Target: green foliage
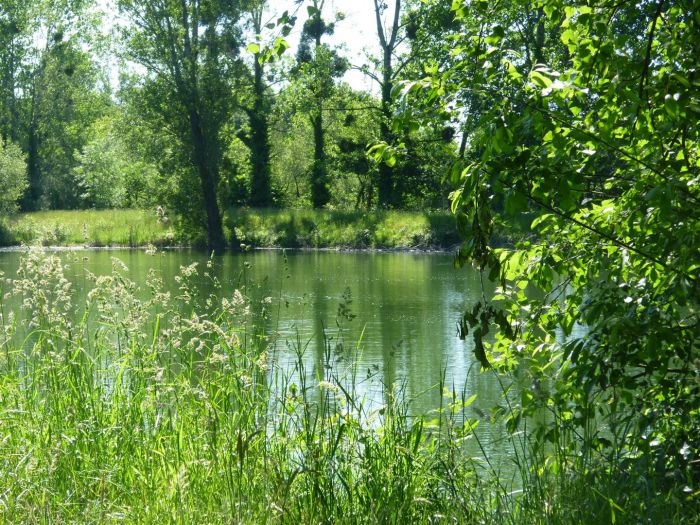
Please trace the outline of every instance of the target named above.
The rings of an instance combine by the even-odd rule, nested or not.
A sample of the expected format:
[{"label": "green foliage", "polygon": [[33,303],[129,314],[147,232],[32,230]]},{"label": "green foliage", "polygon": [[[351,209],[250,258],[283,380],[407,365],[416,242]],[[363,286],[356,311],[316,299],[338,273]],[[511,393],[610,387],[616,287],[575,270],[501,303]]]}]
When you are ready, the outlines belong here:
[{"label": "green foliage", "polygon": [[[252,156],[249,147],[240,139],[234,138],[229,143],[223,159],[222,179],[220,182],[220,187],[219,194],[222,195],[222,202],[227,208],[233,206],[243,206],[251,200],[253,172]],[[271,189],[267,189],[267,196],[272,202],[274,195]],[[262,187],[258,185],[258,190]]]},{"label": "green foliage", "polygon": [[[335,87],[332,97],[325,102],[327,109],[324,113],[324,162],[330,193],[328,207],[339,209],[370,207],[374,190],[376,168],[370,163],[365,153],[366,146],[377,139],[378,127],[372,109],[376,103],[374,99],[365,93],[354,91],[344,84]],[[312,200],[311,175],[314,164],[315,145],[313,121],[306,116],[313,101],[306,98],[304,84],[294,82],[279,94],[272,114],[273,183],[280,195],[280,204],[295,208],[309,206]]]},{"label": "green foliage", "polygon": [[[476,108],[476,132],[468,136],[466,156],[452,167],[452,205],[464,243],[456,259],[460,265],[473,262],[501,286],[499,294],[463,320],[481,351],[482,363],[508,369],[518,364],[536,386],[536,394],[522,398],[522,415],[531,416],[544,407],[554,417],[536,428],[539,446],[557,439],[557,431],[583,436],[567,444],[563,453],[587,458],[581,476],[604,472],[614,480],[645,478],[671,505],[696,499],[700,482],[700,385],[697,374],[700,357],[700,299],[698,158],[700,84],[696,72],[700,37],[697,1],[662,1],[630,5],[577,5],[559,1],[490,5],[460,1],[451,3],[457,26],[448,27],[445,34],[451,50],[449,63],[426,69],[427,78],[404,86],[404,93],[418,113],[443,112],[446,119],[458,120]],[[492,249],[493,222],[518,220],[524,214],[535,217],[532,226],[538,237],[507,252]],[[625,485],[633,496],[616,493],[630,523],[650,512],[640,486]],[[482,336],[494,325],[499,326],[496,342],[490,346]]]},{"label": "green foliage", "polygon": [[17,210],[19,200],[22,196],[27,186],[27,182],[26,159],[20,148],[16,145],[11,143],[5,143],[0,138],[0,216],[11,214]]},{"label": "green foliage", "polygon": [[293,85],[279,93],[270,119],[272,155],[271,174],[273,186],[280,195],[279,204],[288,207],[310,207],[310,173],[314,155],[313,132],[310,121],[304,115],[296,111],[296,102],[297,88]]},{"label": "green foliage", "polygon": [[99,22],[91,12],[92,1],[55,0],[50,2],[9,0],[0,6],[0,131],[2,138],[20,145],[27,157],[29,189],[22,202],[23,209],[33,209],[47,207],[76,207],[79,203],[79,195],[76,191],[72,171],[76,164],[75,153],[85,145],[89,128],[111,102],[101,86],[98,60],[96,31]]},{"label": "green foliage", "polygon": [[30,182],[32,186],[32,197],[36,199],[34,206],[42,208],[76,208],[80,202],[73,171],[78,162],[76,155],[88,142],[90,125],[105,112],[110,103],[107,97],[96,90],[97,72],[90,55],[79,49],[80,42],[69,41],[54,45],[44,58],[38,84],[34,88],[38,93],[33,105],[34,123],[30,130]]},{"label": "green foliage", "polygon": [[[0,8],[0,136],[20,146],[27,156],[29,187],[20,205],[24,210],[165,205],[184,236],[195,239],[210,231],[210,242],[223,239],[219,211],[236,203],[261,207],[280,205],[370,209],[378,205],[383,165],[372,165],[365,156],[366,147],[390,131],[395,109],[366,93],[354,92],[338,82],[350,65],[337,51],[323,41],[344,17],[338,13],[333,21],[324,19],[324,1],[309,6],[294,66],[287,68],[282,57],[289,44],[285,42],[296,22],[296,13],[285,12],[266,25],[268,7],[264,1],[238,4],[168,0],[157,6],[126,0],[117,3],[125,20],[112,32],[122,37],[112,41],[99,14],[105,6],[92,0],[5,1]],[[439,207],[446,193],[439,183],[442,166],[452,153],[436,140],[440,135],[424,129],[403,141],[412,155],[395,167],[391,201],[398,207]],[[117,61],[122,85],[116,96],[111,92]],[[245,43],[244,31],[251,31],[254,41],[246,47],[252,56],[240,55]],[[391,69],[388,86],[395,80],[399,69]],[[243,158],[242,143],[248,150],[249,161]],[[277,83],[283,86],[280,93],[270,87]]]},{"label": "green foliage", "polygon": [[3,15],[0,24],[0,130],[3,140],[18,141],[20,134],[21,106],[17,96],[17,87],[25,85],[22,81],[25,71],[25,66],[30,50],[32,11],[34,2],[29,0],[7,0],[2,3],[0,11]]},{"label": "green foliage", "polygon": [[97,122],[92,126],[90,134],[92,138],[77,157],[78,165],[73,169],[74,178],[84,191],[81,197],[85,206],[97,208],[137,208],[155,205],[154,197],[156,193],[156,172],[153,166],[135,157],[120,136],[112,119],[107,118]]}]

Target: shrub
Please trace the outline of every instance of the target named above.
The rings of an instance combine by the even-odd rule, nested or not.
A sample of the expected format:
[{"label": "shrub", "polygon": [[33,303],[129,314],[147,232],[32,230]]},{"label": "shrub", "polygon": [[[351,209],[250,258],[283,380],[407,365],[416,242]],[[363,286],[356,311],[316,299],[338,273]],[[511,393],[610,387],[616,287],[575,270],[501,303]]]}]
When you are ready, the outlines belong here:
[{"label": "shrub", "polygon": [[12,213],[17,210],[17,202],[23,194],[27,186],[27,181],[26,160],[19,146],[12,143],[6,143],[0,139],[0,215],[4,215]]}]

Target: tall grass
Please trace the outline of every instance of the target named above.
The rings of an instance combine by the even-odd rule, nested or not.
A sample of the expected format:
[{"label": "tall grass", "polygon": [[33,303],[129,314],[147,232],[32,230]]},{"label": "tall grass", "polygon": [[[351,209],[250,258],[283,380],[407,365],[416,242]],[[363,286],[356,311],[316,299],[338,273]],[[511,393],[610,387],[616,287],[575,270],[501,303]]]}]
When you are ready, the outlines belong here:
[{"label": "tall grass", "polygon": [[[304,342],[298,339],[285,345],[266,329],[270,299],[247,297],[246,288],[226,296],[212,277],[213,295],[203,296],[193,284],[197,273],[208,275],[210,268],[182,267],[177,294],[165,293],[159,275],[151,273],[143,290],[128,279],[122,263],[115,258],[111,275],[91,276],[92,286],[85,304],[76,304],[58,258],[35,249],[26,254],[15,279],[1,280],[3,291],[21,299],[22,311],[7,311],[0,303],[0,522],[15,523],[165,523],[585,523],[638,522],[639,514],[625,513],[609,491],[604,498],[592,491],[605,487],[569,437],[561,436],[546,450],[530,440],[528,432],[516,432],[512,438],[516,480],[506,479],[490,465],[488,455],[475,459],[466,452],[465,441],[479,439],[477,421],[468,417],[472,397],[447,392],[443,405],[425,419],[408,417],[408,402],[395,385],[385,385],[387,404],[373,408],[364,403],[356,388],[361,380],[355,367],[335,362],[328,339],[319,370],[305,370]],[[296,365],[282,370],[277,363],[277,352],[293,352]]]},{"label": "tall grass", "polygon": [[147,295],[126,278],[118,260],[111,275],[96,277],[86,305],[75,305],[58,258],[33,250],[26,255],[18,275],[4,290],[23,299],[23,312],[1,312],[0,362],[0,522],[181,522],[185,523],[336,522],[430,522],[437,519],[468,520],[488,490],[457,443],[469,435],[471,427],[449,417],[451,437],[408,417],[400,399],[372,413],[356,398],[352,377],[331,367],[315,377],[303,369],[302,342],[291,344],[298,357],[294,370],[278,369],[269,336],[250,323],[262,312],[239,291],[229,297],[202,297],[190,285],[196,267],[182,268],[179,298],[163,293],[156,275],[150,275]]},{"label": "tall grass", "polygon": [[312,210],[231,210],[228,215],[227,225],[230,231],[235,232],[238,241],[254,247],[321,248],[339,248],[362,249],[366,248],[405,249],[446,249],[459,242],[453,216],[447,212],[372,211]]},{"label": "tall grass", "polygon": [[71,210],[69,211],[46,211],[21,214],[13,218],[5,219],[4,224],[0,224],[0,245],[6,246],[38,243],[48,246],[85,245],[97,247],[110,246],[145,246],[149,244],[160,246],[172,245],[178,239],[170,225],[159,220],[156,212],[139,210]]}]

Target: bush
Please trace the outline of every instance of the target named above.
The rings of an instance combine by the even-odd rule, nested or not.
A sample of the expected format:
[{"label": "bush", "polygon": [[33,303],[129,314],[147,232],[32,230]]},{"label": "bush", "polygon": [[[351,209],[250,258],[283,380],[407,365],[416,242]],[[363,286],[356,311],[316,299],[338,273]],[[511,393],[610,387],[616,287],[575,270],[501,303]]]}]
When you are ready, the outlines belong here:
[{"label": "bush", "polygon": [[94,137],[83,149],[78,157],[79,165],[74,168],[73,173],[82,191],[81,198],[86,205],[97,208],[115,208],[138,207],[152,205],[155,191],[155,180],[157,175],[155,167],[141,160],[134,158],[122,139],[110,127],[110,120],[98,122],[94,127]]},{"label": "bush", "polygon": [[23,194],[27,186],[27,178],[26,161],[24,155],[19,147],[12,143],[6,143],[0,139],[0,215],[6,215],[17,211],[17,203]]}]

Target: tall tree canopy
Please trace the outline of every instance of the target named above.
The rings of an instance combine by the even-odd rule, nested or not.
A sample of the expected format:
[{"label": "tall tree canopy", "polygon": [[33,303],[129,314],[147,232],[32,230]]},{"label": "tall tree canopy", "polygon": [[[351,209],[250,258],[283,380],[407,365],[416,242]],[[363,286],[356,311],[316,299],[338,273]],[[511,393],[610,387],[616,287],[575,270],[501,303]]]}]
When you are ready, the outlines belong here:
[{"label": "tall tree canopy", "polygon": [[[231,113],[230,79],[236,65],[240,43],[238,23],[241,15],[241,4],[217,0],[160,0],[153,2],[130,0],[119,0],[120,9],[129,17],[130,24],[125,30],[129,57],[149,71],[143,81],[144,110],[154,125],[167,127],[185,150],[189,166],[199,179],[200,201],[203,205],[209,249],[221,250],[225,244],[220,207],[217,194],[223,150],[221,132]],[[194,205],[190,214],[196,217],[198,208]]]},{"label": "tall tree canopy", "polygon": [[0,134],[4,140],[19,144],[26,153],[29,185],[22,204],[25,209],[52,207],[73,208],[80,204],[71,171],[77,163],[76,154],[88,141],[87,130],[94,121],[101,116],[110,102],[104,88],[96,48],[99,19],[90,11],[94,4],[92,0],[7,0],[0,3]]},{"label": "tall tree canopy", "polygon": [[308,18],[304,24],[298,50],[296,71],[304,94],[301,104],[312,125],[314,136],[314,159],[310,175],[312,204],[314,208],[321,208],[327,205],[331,198],[328,177],[328,163],[326,147],[325,111],[329,111],[326,105],[336,90],[336,79],[343,75],[348,66],[346,61],[330,46],[322,41],[324,36],[333,34],[335,24],[327,22],[322,16],[326,0],[313,0],[308,7]]}]

